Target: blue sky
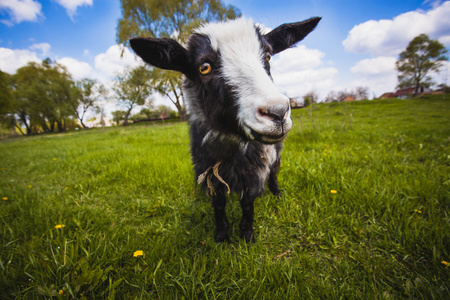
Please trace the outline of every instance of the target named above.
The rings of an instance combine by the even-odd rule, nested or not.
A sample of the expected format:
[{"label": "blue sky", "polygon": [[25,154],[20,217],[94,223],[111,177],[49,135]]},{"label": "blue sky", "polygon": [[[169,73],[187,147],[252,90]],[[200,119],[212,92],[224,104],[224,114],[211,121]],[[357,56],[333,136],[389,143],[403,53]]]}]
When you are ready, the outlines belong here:
[{"label": "blue sky", "polygon": [[[313,16],[319,16],[323,18],[316,30],[307,37],[296,48],[288,50],[273,58],[273,78],[282,91],[292,97],[301,97],[313,89],[323,98],[331,91],[349,90],[357,86],[365,86],[369,88],[371,96],[394,90],[397,83],[394,65],[398,55],[413,37],[426,32],[432,39],[438,39],[450,49],[450,1],[418,0],[284,0],[275,1],[254,0],[225,0],[224,3],[237,6],[243,15],[271,29],[283,23],[303,20]],[[0,70],[12,73],[29,61],[39,61],[48,57],[66,66],[76,80],[87,76],[107,83],[126,66],[133,66],[139,63],[131,52],[127,51],[120,57],[120,49],[116,44],[116,26],[121,14],[119,0],[0,0]],[[443,83],[443,72],[435,76],[437,83]]]}]

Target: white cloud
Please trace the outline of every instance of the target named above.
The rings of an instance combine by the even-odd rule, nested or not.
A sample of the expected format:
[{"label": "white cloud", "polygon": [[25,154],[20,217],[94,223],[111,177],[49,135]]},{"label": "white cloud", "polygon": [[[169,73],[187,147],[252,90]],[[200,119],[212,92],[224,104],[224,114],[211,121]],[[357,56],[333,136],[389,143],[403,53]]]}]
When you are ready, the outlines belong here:
[{"label": "white cloud", "polygon": [[46,56],[49,52],[51,48],[51,45],[47,43],[37,43],[39,44],[34,44],[29,47],[30,50],[37,50],[41,51],[43,56]]},{"label": "white cloud", "polygon": [[36,1],[32,0],[0,0],[0,11],[7,11],[11,18],[10,20],[2,19],[0,22],[8,26],[11,26],[15,24],[19,23],[23,21],[37,21],[42,15],[41,9],[42,7],[40,3]]},{"label": "white cloud", "polygon": [[0,69],[5,72],[12,74],[14,74],[19,67],[25,66],[29,62],[36,62],[40,64],[41,60],[36,53],[29,50],[24,50],[4,48],[0,48]]},{"label": "white cloud", "polygon": [[[104,53],[99,54],[95,58],[95,69],[100,72],[102,76],[109,79],[115,76],[119,73],[123,72],[126,67],[135,67],[140,63],[137,58],[128,48],[124,48],[120,45],[113,45]],[[123,50],[123,55],[121,54]]]},{"label": "white cloud", "polygon": [[93,70],[91,66],[88,63],[76,60],[76,59],[69,57],[64,57],[62,58],[57,60],[57,62],[65,66],[69,72],[72,76],[74,80],[79,80],[83,78],[92,78],[93,76],[92,72]]},{"label": "white cloud", "polygon": [[326,55],[319,50],[315,49],[309,49],[303,45],[299,45],[298,47],[292,48],[282,52],[275,57],[273,61],[273,68],[277,68],[277,71],[284,72],[292,70],[304,70],[314,68],[321,65],[322,63],[321,59]]},{"label": "white cloud", "polygon": [[66,9],[67,13],[72,20],[76,13],[77,8],[84,5],[91,6],[93,5],[93,0],[54,0]]},{"label": "white cloud", "polygon": [[422,3],[424,4],[428,4],[432,6],[432,8],[435,8],[441,5],[442,1],[443,0],[426,0]]},{"label": "white cloud", "polygon": [[354,65],[351,69],[351,71],[357,79],[349,84],[349,88],[359,87],[357,86],[369,87],[371,92],[378,96],[386,92],[390,92],[394,91],[397,83],[397,74],[395,67],[396,57],[391,57],[381,56],[374,58],[361,60]]},{"label": "white cloud", "polygon": [[351,68],[351,72],[358,75],[367,76],[384,76],[390,74],[395,71],[395,67],[396,57],[388,57],[382,56],[378,57],[369,59],[365,59],[358,62]]},{"label": "white cloud", "polygon": [[323,64],[322,59],[326,55],[318,49],[310,49],[303,45],[285,51],[274,57],[271,68],[274,81],[281,91],[291,97],[301,97],[312,90],[320,91],[321,94],[329,91],[336,87],[336,81],[335,77],[338,71],[335,67],[321,67]]},{"label": "white cloud", "polygon": [[378,20],[380,21],[371,20],[355,26],[350,31],[347,37],[343,42],[344,47],[348,51],[360,54],[369,53],[375,56],[380,55],[397,55],[406,48],[407,44],[415,37],[423,33],[428,35],[433,39],[438,39],[442,42],[447,44],[450,40],[450,1],[447,1],[427,12],[419,11],[413,11],[402,14],[396,17],[392,20]]},{"label": "white cloud", "polygon": [[336,88],[337,83],[335,77],[338,73],[337,68],[319,68],[321,69],[316,69],[293,71],[281,74],[274,74],[274,81],[281,91],[291,97],[303,97],[307,93],[313,90],[318,91],[322,95]]}]

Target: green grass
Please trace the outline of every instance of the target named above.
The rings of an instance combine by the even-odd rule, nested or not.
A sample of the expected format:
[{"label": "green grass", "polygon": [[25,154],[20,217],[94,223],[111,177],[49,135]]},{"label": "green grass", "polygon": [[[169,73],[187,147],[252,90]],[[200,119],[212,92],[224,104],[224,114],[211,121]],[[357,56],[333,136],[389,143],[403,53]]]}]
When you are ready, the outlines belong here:
[{"label": "green grass", "polygon": [[[450,267],[441,262],[450,262],[450,102],[432,98],[428,99],[363,101],[335,104],[318,104],[311,108],[293,111],[294,128],[286,140],[279,180],[284,196],[280,200],[268,193],[257,199],[255,210],[256,244],[247,244],[239,239],[240,206],[235,196],[227,206],[231,227],[231,242],[223,244],[215,244],[213,211],[210,202],[195,187],[189,152],[188,126],[183,123],[97,130],[5,140],[0,143],[0,199],[0,229],[0,299],[67,298],[86,299],[175,299],[394,299],[403,298],[426,299],[448,299],[450,292]],[[135,250],[143,250],[144,257],[132,257]],[[54,225],[66,225],[58,230]]]}]

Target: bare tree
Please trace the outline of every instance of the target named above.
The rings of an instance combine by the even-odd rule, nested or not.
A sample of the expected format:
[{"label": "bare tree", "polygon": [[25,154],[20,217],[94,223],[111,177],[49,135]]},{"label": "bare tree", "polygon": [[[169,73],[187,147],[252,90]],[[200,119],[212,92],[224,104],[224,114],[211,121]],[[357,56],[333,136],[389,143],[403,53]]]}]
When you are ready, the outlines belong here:
[{"label": "bare tree", "polygon": [[304,101],[303,105],[305,106],[309,106],[310,105],[318,102],[319,98],[319,96],[317,92],[313,90],[303,96]]},{"label": "bare tree", "polygon": [[368,87],[358,86],[360,87],[356,87],[354,91],[355,99],[358,100],[368,99],[369,95],[369,89]]},{"label": "bare tree", "polygon": [[123,125],[128,125],[128,118],[130,117],[132,109],[139,105],[144,105],[146,101],[151,94],[152,90],[149,84],[150,74],[149,70],[144,66],[139,66],[135,68],[127,70],[122,74],[117,77],[116,81],[116,85],[114,89],[116,94],[117,99],[119,104],[126,108]]},{"label": "bare tree", "polygon": [[340,101],[338,99],[338,96],[336,92],[334,91],[330,91],[326,97],[325,98],[325,102],[327,103],[336,102]]},{"label": "bare tree", "polygon": [[84,124],[83,120],[88,110],[94,109],[97,101],[106,94],[106,90],[103,84],[97,83],[96,80],[84,78],[80,81],[76,83],[79,90],[79,106],[73,110],[75,110],[75,114],[77,118],[80,122],[84,130],[88,127]]}]

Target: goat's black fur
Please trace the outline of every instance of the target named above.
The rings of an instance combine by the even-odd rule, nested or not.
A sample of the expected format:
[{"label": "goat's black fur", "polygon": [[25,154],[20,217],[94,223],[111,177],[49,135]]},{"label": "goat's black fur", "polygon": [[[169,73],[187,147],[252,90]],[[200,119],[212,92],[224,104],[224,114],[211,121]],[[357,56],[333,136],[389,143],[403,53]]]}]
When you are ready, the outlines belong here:
[{"label": "goat's black fur", "polygon": [[[267,142],[261,134],[252,131],[251,139],[238,120],[238,94],[224,77],[220,50],[214,50],[208,36],[194,32],[189,39],[186,48],[170,39],[136,38],[130,40],[132,49],[148,63],[159,68],[181,71],[186,77],[183,86],[184,95],[189,103],[190,115],[191,154],[196,178],[202,175],[207,176],[209,180],[204,180],[202,185],[212,196],[216,222],[216,241],[221,242],[228,239],[228,223],[225,213],[226,198],[228,189],[241,195],[242,217],[240,227],[242,237],[247,241],[254,241],[253,221],[254,209],[254,201],[264,190],[266,181],[271,192],[277,196],[281,195],[277,180],[277,176],[280,166],[282,143],[285,133],[281,131],[281,136]],[[302,22],[282,25],[265,35],[255,28],[256,33],[263,53],[275,54],[289,48],[302,39],[315,28],[321,18],[314,18]],[[207,76],[200,75],[198,69],[206,61],[213,68]],[[267,75],[270,76],[270,66],[263,56],[261,62]],[[211,170],[211,166],[216,166],[217,170]],[[216,171],[219,176],[212,175]],[[242,82],[243,85],[251,83]],[[283,126],[283,120],[279,126]]]}]

